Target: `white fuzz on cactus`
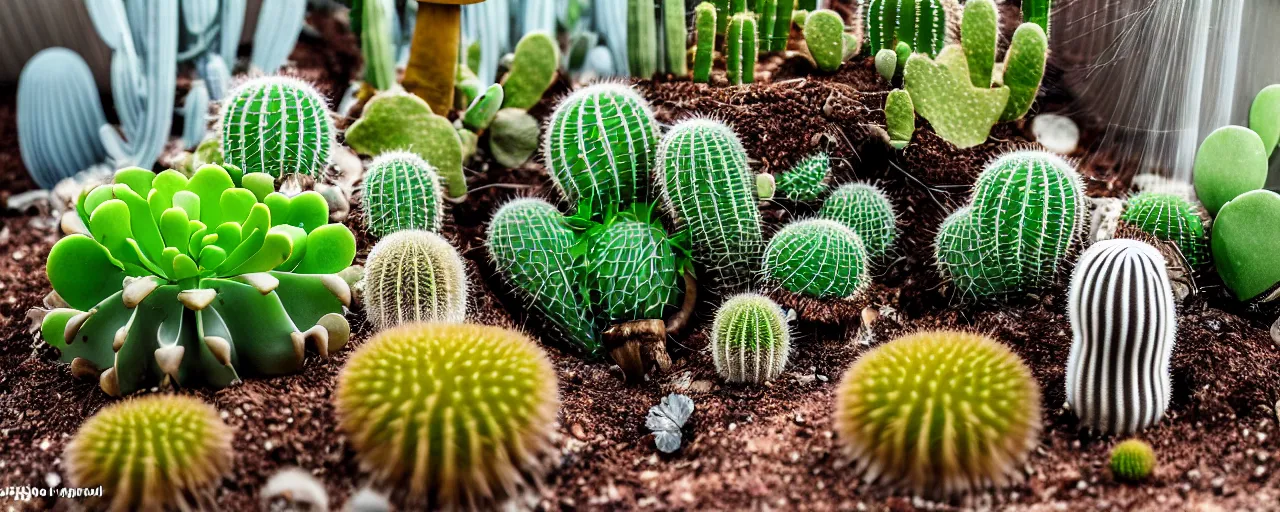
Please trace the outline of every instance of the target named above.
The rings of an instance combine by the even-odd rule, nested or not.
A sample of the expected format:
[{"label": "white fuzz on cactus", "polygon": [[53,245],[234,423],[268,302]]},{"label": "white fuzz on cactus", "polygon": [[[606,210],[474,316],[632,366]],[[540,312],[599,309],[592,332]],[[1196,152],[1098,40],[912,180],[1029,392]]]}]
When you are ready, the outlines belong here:
[{"label": "white fuzz on cactus", "polygon": [[752,293],[744,293],[728,299],[717,311],[711,333],[711,349],[714,363],[719,374],[729,382],[741,382],[762,383],[776,378],[785,369],[790,351],[790,334],[786,319],[781,307],[765,296]]},{"label": "white fuzz on cactus", "polygon": [[420,230],[396,232],[380,240],[371,251],[367,260],[364,279],[364,300],[368,318],[379,330],[405,323],[428,321],[462,322],[466,314],[468,287],[465,265],[455,249],[438,234]]}]

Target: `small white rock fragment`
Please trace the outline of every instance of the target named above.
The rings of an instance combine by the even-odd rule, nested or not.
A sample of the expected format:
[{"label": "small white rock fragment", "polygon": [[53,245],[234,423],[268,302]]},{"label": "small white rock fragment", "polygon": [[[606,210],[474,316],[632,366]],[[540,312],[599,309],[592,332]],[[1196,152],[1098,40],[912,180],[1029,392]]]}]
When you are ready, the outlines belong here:
[{"label": "small white rock fragment", "polygon": [[1063,115],[1045,113],[1037,116],[1033,119],[1031,127],[1035,140],[1048,150],[1057,153],[1064,155],[1072,153],[1077,149],[1080,137],[1079,129],[1075,122]]}]

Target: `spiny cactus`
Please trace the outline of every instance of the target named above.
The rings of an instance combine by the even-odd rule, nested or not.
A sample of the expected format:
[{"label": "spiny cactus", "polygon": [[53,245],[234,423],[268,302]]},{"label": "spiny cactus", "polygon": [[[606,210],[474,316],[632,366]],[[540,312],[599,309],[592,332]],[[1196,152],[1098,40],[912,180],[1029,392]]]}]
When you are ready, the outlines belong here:
[{"label": "spiny cactus", "polygon": [[419,229],[439,232],[443,219],[443,207],[442,194],[436,169],[413,153],[403,152],[392,152],[378,156],[370,166],[363,183],[363,207],[369,232],[378,239],[400,230]]},{"label": "spiny cactus", "polygon": [[942,224],[936,240],[937,259],[941,272],[965,294],[987,296],[1032,290],[1050,282],[1060,271],[1072,244],[1083,227],[1085,210],[1082,184],[1072,165],[1057,155],[1040,151],[1016,151],[1000,157],[987,166],[976,182],[971,205],[958,210]]},{"label": "spiny cactus", "polygon": [[68,484],[81,488],[102,488],[102,496],[91,504],[93,508],[117,511],[185,509],[200,509],[212,505],[212,493],[230,469],[232,460],[231,431],[219,417],[218,410],[194,397],[158,394],[115,403],[107,406],[84,422],[67,446],[63,458],[68,475]]},{"label": "spiny cactus", "polygon": [[662,14],[663,18],[663,37],[664,45],[665,63],[664,70],[679,77],[688,74],[687,53],[687,32],[686,21],[685,0],[663,0]]},{"label": "spiny cactus", "polygon": [[467,181],[462,169],[463,153],[463,144],[457,130],[447,118],[433,113],[429,104],[421,98],[403,91],[394,90],[378,93],[366,105],[360,118],[347,129],[345,139],[348,146],[359,153],[375,156],[394,151],[411,151],[436,168],[444,183],[445,190],[451,200],[459,200],[467,195]]},{"label": "spiny cactus", "polygon": [[544,145],[544,158],[552,178],[568,202],[575,205],[588,200],[599,207],[612,204],[621,211],[634,202],[647,200],[650,194],[648,178],[659,137],[658,128],[647,102],[631,88],[623,84],[603,83],[583,88],[570,95],[558,105],[549,122]]},{"label": "spiny cactus", "polygon": [[844,61],[846,46],[843,20],[837,12],[824,9],[810,13],[806,20],[803,33],[809,53],[819,70],[829,73],[837,70]]},{"label": "spiny cactus", "polygon": [[696,47],[692,80],[696,83],[705,83],[709,81],[714,54],[717,20],[716,6],[708,2],[703,2],[695,8],[695,29]]},{"label": "spiny cactus", "polygon": [[1195,204],[1177,195],[1148,192],[1143,192],[1130,198],[1121,220],[1159,239],[1174,242],[1193,269],[1203,268],[1209,261],[1208,242],[1198,208]]},{"label": "spiny cactus", "polygon": [[380,91],[389,89],[396,84],[397,73],[396,66],[396,50],[393,38],[397,17],[394,0],[359,0],[358,4],[361,11],[359,19],[359,29],[360,44],[365,63],[364,80],[369,86]]},{"label": "spiny cactus", "polygon": [[1198,149],[1194,163],[1193,178],[1196,195],[1210,214],[1215,216],[1227,202],[1244,193],[1261,189],[1265,186],[1268,174],[1267,148],[1259,135],[1250,129],[1238,126],[1226,126],[1217,129],[1208,135]]},{"label": "spiny cactus", "polygon": [[1051,31],[1051,22],[1052,0],[1024,0],[1021,7],[1022,13],[1023,23],[1034,23],[1042,28],[1046,35],[1050,35]]},{"label": "spiny cactus", "polygon": [[819,212],[819,217],[840,222],[857,233],[862,241],[869,259],[874,260],[882,258],[889,250],[897,236],[896,215],[892,202],[888,198],[879,188],[872,185],[859,183],[850,183],[837,188],[825,201]]},{"label": "spiny cactus", "polygon": [[651,77],[657,70],[657,35],[655,17],[655,0],[627,0],[627,52],[630,73],[632,77],[645,78]]},{"label": "spiny cactus", "polygon": [[938,135],[959,148],[968,148],[985,142],[992,128],[999,119],[1009,101],[1010,89],[1004,86],[994,88],[973,86],[962,49],[958,46],[947,46],[934,61],[922,54],[912,54],[906,61],[904,72],[904,88],[910,95],[917,112],[930,123]]},{"label": "spiny cactus", "polygon": [[329,161],[330,148],[333,143],[334,129],[325,100],[310,84],[293,78],[279,76],[254,79],[235,89],[225,103],[221,117],[222,127],[222,142],[225,161],[242,169],[247,173],[264,172],[277,178],[294,173],[317,177],[325,171]]},{"label": "spiny cactus", "polygon": [[790,350],[790,331],[782,308],[764,295],[745,293],[730,298],[723,303],[717,311],[712,328],[710,347],[717,372],[729,382],[763,383],[778,377],[786,367]]},{"label": "spiny cactus", "polygon": [[909,44],[914,51],[927,54],[931,57],[936,56],[942,49],[945,43],[947,22],[947,14],[939,0],[870,0],[867,4],[865,18],[867,22],[867,31],[871,45],[871,54],[877,54],[881,48],[893,48],[898,40]]},{"label": "spiny cactus", "polygon": [[1022,464],[1037,441],[1041,425],[1040,390],[1029,369],[1017,355],[995,340],[976,334],[951,331],[925,331],[896,339],[872,349],[849,367],[836,392],[835,430],[847,454],[856,460],[857,467],[867,481],[880,481],[919,494],[944,495],[993,486],[1001,487],[1016,479]]},{"label": "spiny cactus", "polygon": [[811,219],[792,222],[775,234],[766,248],[763,262],[764,274],[768,280],[794,293],[801,293],[820,298],[847,298],[853,296],[870,282],[867,273],[868,254],[858,234],[840,222],[823,219]]},{"label": "spiny cactus", "polygon": [[726,75],[731,85],[749,84],[754,82],[757,50],[757,41],[756,24],[754,16],[749,13],[739,13],[730,18],[728,31],[726,38]]},{"label": "spiny cactus", "polygon": [[505,99],[502,104],[503,108],[530,109],[537,103],[554,80],[557,72],[560,60],[559,47],[551,35],[544,32],[533,32],[522,37],[517,45],[511,67],[502,84],[505,92]]},{"label": "spiny cactus", "polygon": [[381,485],[406,488],[411,499],[425,501],[428,507],[463,508],[492,504],[516,494],[527,477],[535,481],[548,469],[543,460],[553,448],[550,440],[559,406],[556,373],[545,353],[523,334],[502,328],[476,325],[429,323],[400,326],[380,332],[353,354],[340,375],[334,402],[340,428],[347,433],[357,453]]},{"label": "spiny cactus", "polygon": [[998,43],[999,29],[998,10],[993,0],[971,0],[965,6],[962,19],[963,49],[971,82],[974,87],[987,88],[991,86]]},{"label": "spiny cactus", "polygon": [[1156,456],[1152,447],[1147,443],[1137,439],[1129,439],[1118,444],[1113,448],[1110,458],[1110,468],[1114,477],[1118,480],[1136,482],[1144,480],[1151,475],[1157,463]]},{"label": "spiny cactus", "polygon": [[603,315],[612,322],[657,318],[663,318],[678,306],[682,290],[676,254],[660,222],[652,218],[651,207],[640,205],[587,232],[587,290],[589,301],[600,308]]},{"label": "spiny cactus", "polygon": [[1157,249],[1138,240],[1112,239],[1095,243],[1081,257],[1072,278],[1068,296],[1068,313],[1074,337],[1066,370],[1066,402],[1088,429],[1104,433],[1132,433],[1154,424],[1163,417],[1172,390],[1169,368],[1176,337],[1177,319],[1172,288],[1166,269],[1166,261]]},{"label": "spiny cactus", "polygon": [[1037,24],[1025,23],[1016,29],[1007,52],[1002,80],[1004,85],[1010,89],[1009,100],[999,120],[1003,122],[1012,121],[1023,117],[1030,109],[1039,91],[1046,65],[1048,48],[1048,41],[1044,30]]},{"label": "spiny cactus", "polygon": [[914,133],[915,127],[915,108],[909,93],[899,88],[889,93],[886,99],[885,110],[887,132],[890,137],[890,144],[896,149],[901,150],[908,145]]},{"label": "spiny cactus", "polygon": [[274,191],[274,179],[266,173],[233,174],[221,167],[206,164],[189,178],[173,169],[157,174],[136,167],[117,172],[113,184],[98,186],[80,197],[76,210],[84,228],[60,241],[51,249],[46,267],[53,289],[70,307],[52,310],[44,319],[41,335],[80,375],[98,375],[101,389],[115,396],[158,385],[225,387],[245,376],[284,374],[300,370],[308,342],[323,357],[345,345],[351,330],[343,315],[352,298],[348,285],[338,274],[350,265],[355,255],[355,236],[342,224],[329,224],[328,202],[316,191],[288,197]]},{"label": "spiny cactus", "polygon": [[658,152],[657,177],[667,206],[679,225],[690,232],[694,260],[706,273],[702,274],[713,289],[720,291],[735,291],[748,286],[758,267],[762,246],[761,216],[756,206],[754,180],[748,167],[746,153],[735,132],[723,123],[708,119],[691,119],[675,125],[663,139]]},{"label": "spiny cactus", "polygon": [[788,171],[779,175],[776,181],[776,188],[787,198],[793,201],[810,201],[818,199],[829,188],[826,182],[830,173],[830,156],[824,152],[819,152],[804,158]]},{"label": "spiny cactus", "polygon": [[397,231],[381,240],[370,251],[365,268],[363,297],[368,319],[379,330],[406,323],[428,321],[462,322],[466,314],[468,291],[466,268],[457,252],[446,240],[432,232],[417,230]]}]

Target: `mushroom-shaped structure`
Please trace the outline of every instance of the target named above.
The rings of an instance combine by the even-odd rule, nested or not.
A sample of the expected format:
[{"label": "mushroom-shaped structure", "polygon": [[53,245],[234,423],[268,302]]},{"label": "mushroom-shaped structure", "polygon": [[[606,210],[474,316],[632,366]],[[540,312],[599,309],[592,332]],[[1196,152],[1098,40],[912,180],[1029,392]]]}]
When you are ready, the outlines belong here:
[{"label": "mushroom-shaped structure", "polygon": [[410,55],[402,85],[409,92],[427,101],[437,115],[447,115],[453,104],[460,38],[461,5],[480,3],[485,0],[419,0]]}]

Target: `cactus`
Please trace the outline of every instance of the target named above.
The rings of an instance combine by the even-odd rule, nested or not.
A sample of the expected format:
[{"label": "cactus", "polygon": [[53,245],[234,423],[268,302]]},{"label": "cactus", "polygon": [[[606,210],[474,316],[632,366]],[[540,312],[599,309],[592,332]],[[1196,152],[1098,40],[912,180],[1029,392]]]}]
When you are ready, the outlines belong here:
[{"label": "cactus", "polygon": [[1009,99],[999,120],[1003,122],[1012,121],[1023,117],[1029,110],[1039,91],[1046,65],[1048,46],[1047,38],[1043,29],[1033,23],[1024,23],[1015,32],[1006,55],[1003,77],[1003,84],[1010,89]]},{"label": "cactus", "polygon": [[537,150],[540,136],[538,121],[524,109],[506,108],[497,112],[489,132],[489,147],[491,155],[498,164],[508,168],[518,168],[530,159]]},{"label": "cactus", "polygon": [[592,2],[593,16],[597,30],[605,39],[605,43],[612,57],[611,61],[619,75],[626,76],[630,61],[629,54],[629,2],[619,1],[612,2]]},{"label": "cactus", "polygon": [[1022,12],[1023,23],[1033,23],[1041,27],[1046,36],[1050,35],[1051,29],[1051,20],[1052,0],[1024,0],[1021,7]]},{"label": "cactus", "polygon": [[970,81],[974,87],[987,88],[991,87],[997,50],[999,26],[998,11],[993,0],[971,0],[965,5],[962,18],[963,50],[967,64]]},{"label": "cactus", "polygon": [[403,152],[392,152],[381,155],[371,163],[363,183],[363,206],[369,233],[376,238],[381,238],[398,231],[417,229],[439,232],[443,219],[443,207],[442,194],[436,169],[413,153]]},{"label": "cactus", "polygon": [[85,489],[101,488],[102,494],[89,504],[94,510],[107,509],[115,511],[186,509],[201,509],[213,504],[213,495],[223,477],[230,472],[232,460],[232,431],[221,420],[217,409],[193,397],[157,394],[108,405],[84,422],[66,447],[63,459],[70,485]]},{"label": "cactus", "polygon": [[790,331],[782,308],[765,296],[752,293],[746,293],[729,298],[717,310],[712,328],[710,347],[717,372],[728,382],[747,382],[762,384],[779,376],[786,367],[790,350]]},{"label": "cactus", "polygon": [[232,79],[231,71],[221,57],[215,53],[211,53],[202,57],[196,64],[197,74],[205,81],[211,100],[216,101],[222,100],[229,89],[229,85]]},{"label": "cactus", "polygon": [[516,47],[515,56],[510,69],[503,82],[505,97],[502,108],[515,108],[527,110],[535,105],[554,81],[559,65],[559,48],[552,36],[544,32],[535,32],[523,36]]},{"label": "cactus", "polygon": [[306,14],[306,2],[299,2],[295,0],[262,0],[258,19],[271,21],[267,23],[258,23],[254,35],[254,47],[250,58],[251,67],[265,73],[273,73],[286,62],[302,31]]},{"label": "cactus", "polygon": [[1174,242],[1193,269],[1201,269],[1209,262],[1208,241],[1198,207],[1193,203],[1177,195],[1148,192],[1143,192],[1130,198],[1121,220],[1159,239]]},{"label": "cactus", "polygon": [[574,232],[566,226],[560,213],[550,204],[538,199],[517,199],[504,204],[494,216],[488,229],[486,245],[495,267],[520,295],[527,309],[539,312],[567,339],[589,352],[596,352],[600,343],[588,303],[581,294],[579,286],[584,272],[584,265],[569,253],[576,242]]},{"label": "cactus", "polygon": [[687,41],[688,37],[686,23],[685,0],[663,0],[662,14],[663,18],[663,34],[665,61],[665,71],[677,76],[683,76],[688,74],[687,55]]},{"label": "cactus", "polygon": [[468,295],[468,284],[465,265],[455,249],[443,238],[432,232],[418,230],[397,231],[379,241],[369,254],[365,268],[363,295],[368,318],[375,328],[380,330],[406,323],[430,321],[461,322],[465,319]]},{"label": "cactus", "polygon": [[947,13],[939,0],[869,0],[864,17],[867,23],[867,31],[871,45],[871,54],[876,54],[883,48],[893,48],[898,41],[907,43],[914,51],[934,57],[942,50],[946,39]]},{"label": "cactus", "polygon": [[970,83],[970,77],[962,50],[957,46],[949,46],[941,52],[935,61],[922,54],[913,54],[907,59],[904,71],[904,87],[909,94],[918,113],[929,122],[939,136],[960,148],[968,148],[983,143],[1009,102],[1010,88],[1002,86],[997,88],[975,87]]},{"label": "cactus", "polygon": [[555,33],[558,4],[564,3],[563,1],[551,0],[519,0],[523,5],[523,15],[519,22],[520,33],[527,34],[536,32]]},{"label": "cactus", "polygon": [[1039,387],[1025,363],[1003,344],[982,335],[951,331],[926,331],[901,337],[874,348],[857,360],[846,372],[836,391],[835,431],[867,481],[878,481],[919,494],[946,495],[993,486],[1003,487],[1015,479],[1039,436],[1041,415]]},{"label": "cactus", "polygon": [[840,222],[858,234],[870,260],[877,260],[886,255],[897,236],[896,215],[893,205],[883,191],[872,185],[857,183],[849,183],[838,188],[826,199],[819,212],[819,217]]},{"label": "cactus", "polygon": [[[115,129],[104,126],[101,130],[102,142],[115,167],[139,166],[149,168],[156,162],[168,140],[171,127],[176,85],[179,15],[177,2],[170,0],[143,0],[125,5],[119,0],[86,3],[95,27],[103,40],[113,51],[111,75],[113,101],[124,132],[123,138]],[[143,19],[154,22],[134,24]]]},{"label": "cactus", "polygon": [[334,128],[324,99],[309,83],[283,76],[258,78],[247,82],[231,93],[230,99],[224,104],[221,116],[222,128],[222,143],[225,161],[242,169],[247,173],[263,172],[278,178],[294,173],[318,177],[326,170],[334,134]]},{"label": "cactus", "polygon": [[787,198],[793,201],[812,201],[817,199],[828,190],[827,180],[830,173],[830,157],[824,152],[819,152],[804,158],[788,171],[778,176],[776,182],[776,188]]},{"label": "cactus", "polygon": [[[462,39],[471,43],[479,52],[474,63],[468,63],[468,67],[475,73],[483,87],[495,83],[500,57],[512,50],[511,24],[504,22],[496,23],[492,20],[512,20],[511,3],[507,0],[488,0],[484,2],[462,6]],[[406,2],[406,5],[416,5],[416,2]],[[413,17],[405,17],[410,22],[414,22]]]},{"label": "cactus", "polygon": [[731,85],[749,84],[754,82],[757,40],[756,25],[753,15],[749,13],[738,13],[731,18],[726,38],[726,75]]},{"label": "cactus", "polygon": [[121,395],[158,385],[223,387],[245,376],[284,374],[300,370],[308,342],[324,357],[345,345],[351,329],[342,315],[352,296],[347,284],[338,274],[350,265],[355,255],[355,238],[344,225],[328,224],[329,204],[318,192],[307,192],[291,197],[274,192],[273,177],[263,173],[240,174],[237,168],[205,165],[189,178],[173,170],[157,174],[136,167],[116,172],[113,184],[101,185],[82,195],[75,210],[86,229],[61,239],[50,251],[46,268],[51,285],[69,307],[52,310],[44,319],[41,337],[82,375],[98,375],[100,386],[110,395]]},{"label": "cactus", "polygon": [[678,224],[690,231],[694,261],[706,272],[699,275],[708,279],[714,291],[736,291],[749,285],[758,266],[762,245],[761,215],[756,206],[753,177],[748,169],[746,152],[734,131],[723,123],[708,119],[691,119],[675,125],[663,139],[658,151],[657,176],[666,205]]},{"label": "cactus", "polygon": [[550,454],[559,402],[556,374],[546,354],[522,333],[496,327],[462,324],[429,323],[400,326],[380,332],[351,356],[339,378],[334,404],[340,428],[346,432],[361,461],[373,471],[373,478],[380,486],[404,488],[411,499],[427,501],[425,509],[445,509],[494,504],[515,494],[527,477],[533,483],[549,469],[542,459]]},{"label": "cactus", "polygon": [[588,244],[587,283],[586,287],[589,301],[600,308],[601,312],[611,323],[642,319],[664,318],[676,308],[682,295],[682,285],[675,251],[659,220],[652,218],[651,206],[639,204],[587,232]]},{"label": "cactus", "polygon": [[779,0],[756,0],[754,8],[756,14],[758,34],[757,36],[758,46],[758,52],[762,54],[771,51],[773,35],[775,31],[776,18]]},{"label": "cactus", "polygon": [[829,73],[837,70],[844,61],[845,53],[844,25],[841,17],[833,11],[823,9],[813,12],[807,17],[803,31],[804,36],[809,53],[819,70]]},{"label": "cactus", "polygon": [[1240,195],[1223,206],[1214,222],[1211,244],[1216,270],[1226,285],[1239,301],[1252,301],[1256,299],[1265,302],[1280,297],[1280,263],[1280,237],[1276,233],[1276,227],[1280,225],[1280,194],[1267,190],[1254,190]]},{"label": "cactus", "polygon": [[466,197],[467,191],[466,179],[462,169],[463,146],[457,131],[448,119],[433,113],[428,103],[420,98],[402,91],[392,91],[379,92],[366,105],[361,117],[347,129],[345,136],[346,144],[359,153],[377,156],[387,152],[407,150],[411,151],[436,168],[443,179],[448,197],[456,201]]},{"label": "cactus", "polygon": [[896,74],[898,69],[898,63],[897,54],[893,49],[887,48],[883,48],[876,53],[874,59],[874,64],[877,71],[886,81],[892,81]]},{"label": "cactus", "polygon": [[772,33],[769,37],[768,51],[777,52],[785,51],[791,32],[791,22],[794,5],[794,1],[786,0],[776,0],[776,9],[774,17],[774,25]]},{"label": "cactus", "polygon": [[184,120],[183,128],[182,143],[183,148],[187,150],[195,149],[205,137],[208,121],[208,110],[210,99],[210,94],[203,80],[194,80],[190,90],[185,98],[185,103],[180,112]]},{"label": "cactus", "polygon": [[811,12],[819,8],[821,2],[818,0],[798,0],[797,5],[798,9],[806,11]]},{"label": "cactus", "polygon": [[[397,73],[396,66],[396,47],[393,38],[397,19],[394,0],[360,0],[361,15],[359,19],[359,38],[365,64],[364,81],[371,87],[379,91],[387,90],[396,84]],[[355,19],[352,25],[356,25]]]},{"label": "cactus", "polygon": [[1193,177],[1195,193],[1211,216],[1216,216],[1221,208],[1229,201],[1246,192],[1261,189],[1265,186],[1268,174],[1267,150],[1265,144],[1256,132],[1240,126],[1228,126],[1219,128],[1208,135],[1198,149],[1194,163]]},{"label": "cactus", "polygon": [[1280,84],[1274,84],[1264,88],[1255,98],[1251,105],[1249,117],[1249,128],[1259,135],[1263,141],[1267,156],[1269,159],[1280,141]]},{"label": "cactus", "polygon": [[1067,403],[1084,425],[1097,433],[1132,433],[1157,423],[1164,415],[1172,389],[1169,370],[1176,337],[1177,319],[1172,286],[1166,271],[1166,261],[1154,247],[1135,240],[1113,239],[1098,242],[1085,251],[1077,264],[1068,293],[1068,313],[1074,337],[1066,369],[1066,389]]},{"label": "cactus", "polygon": [[913,136],[915,128],[915,109],[910,94],[904,90],[896,89],[888,94],[885,107],[886,125],[886,130],[890,137],[890,145],[896,149],[901,150],[909,144]]},{"label": "cactus", "polygon": [[621,84],[603,83],[580,89],[569,96],[558,105],[549,122],[544,147],[544,159],[554,182],[570,205],[590,201],[599,207],[612,204],[619,211],[634,202],[646,201],[650,195],[648,178],[658,140],[658,127],[646,101],[630,87]]},{"label": "cactus", "polygon": [[1156,456],[1152,447],[1147,443],[1137,439],[1129,439],[1118,444],[1113,448],[1110,458],[1110,468],[1114,477],[1118,480],[1136,482],[1144,480],[1151,476],[1157,464]]},{"label": "cactus", "polygon": [[657,34],[655,26],[655,0],[627,0],[627,54],[629,58],[629,68],[631,76],[639,78],[649,78],[657,72]]},{"label": "cactus", "polygon": [[709,2],[703,2],[695,8],[695,26],[696,48],[692,81],[696,83],[705,83],[709,82],[714,54],[717,20],[716,7]]},{"label": "cactus", "polygon": [[461,120],[464,127],[476,133],[482,132],[487,129],[494,120],[504,101],[505,95],[503,87],[498,84],[493,84],[482,93],[474,98],[462,116]]},{"label": "cactus", "polygon": [[17,134],[23,165],[41,188],[51,189],[60,181],[106,159],[107,154],[99,136],[99,130],[106,122],[93,76],[87,64],[80,56],[64,48],[51,48],[40,51],[25,65],[19,79],[17,102]]},{"label": "cactus", "polygon": [[1032,290],[1046,284],[1056,277],[1065,261],[1070,247],[1084,225],[1084,197],[1080,180],[1071,164],[1057,155],[1039,151],[1017,151],[1002,156],[987,166],[977,180],[971,204],[955,212],[942,224],[936,242],[939,270],[967,295],[987,296]]},{"label": "cactus", "polygon": [[804,294],[819,298],[850,298],[870,283],[867,273],[868,254],[859,235],[850,228],[839,222],[823,219],[811,219],[792,222],[776,233],[766,248],[763,262],[764,274],[768,280],[792,292]]},{"label": "cactus", "polygon": [[199,144],[193,154],[192,161],[192,170],[197,169],[206,164],[212,164],[222,166],[225,164],[220,139],[215,136],[207,139]]}]

